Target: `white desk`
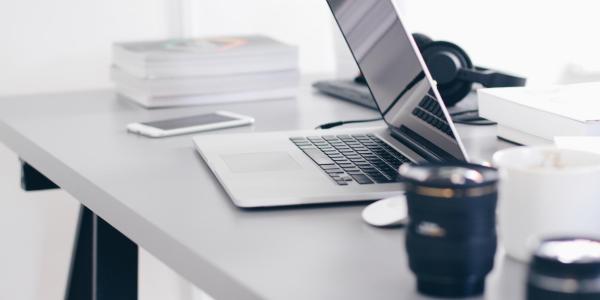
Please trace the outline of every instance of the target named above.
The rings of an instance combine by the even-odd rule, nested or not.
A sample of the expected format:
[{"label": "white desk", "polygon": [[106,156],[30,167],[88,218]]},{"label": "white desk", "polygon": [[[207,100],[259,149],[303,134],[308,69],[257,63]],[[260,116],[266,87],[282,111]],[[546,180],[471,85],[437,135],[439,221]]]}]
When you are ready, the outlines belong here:
[{"label": "white desk", "polygon": [[[375,117],[376,113],[365,108],[316,94],[309,87],[310,81],[305,81],[297,99],[291,100],[156,110],[146,110],[115,96],[112,91],[90,91],[21,97],[0,100],[0,139],[25,160],[138,245],[153,254],[193,283],[219,300],[262,299],[302,300],[313,299],[376,299],[381,300],[426,299],[415,292],[415,281],[407,266],[403,229],[382,230],[369,227],[361,221],[360,214],[363,205],[333,205],[286,209],[240,210],[232,205],[225,193],[194,149],[189,136],[160,139],[150,139],[127,133],[124,126],[129,122],[166,118],[224,109],[256,117],[256,126],[221,131],[218,133],[303,129],[312,128],[319,124],[331,121]],[[505,259],[500,255],[495,269],[488,280],[485,300],[522,299],[526,266]],[[458,127],[469,153],[476,160],[489,159],[495,150],[506,145],[496,140],[494,127]]]}]

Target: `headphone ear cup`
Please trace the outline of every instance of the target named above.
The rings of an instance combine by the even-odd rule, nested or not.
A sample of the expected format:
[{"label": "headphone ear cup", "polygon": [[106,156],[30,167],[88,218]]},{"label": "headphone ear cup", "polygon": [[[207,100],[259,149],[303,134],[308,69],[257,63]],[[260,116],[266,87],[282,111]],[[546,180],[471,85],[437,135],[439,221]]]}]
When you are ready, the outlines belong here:
[{"label": "headphone ear cup", "polygon": [[422,51],[422,55],[431,73],[433,78],[437,83],[437,87],[444,101],[448,107],[454,106],[471,92],[473,82],[457,79],[460,69],[473,69],[472,61],[464,50],[455,44],[444,41],[435,41],[428,44]]},{"label": "headphone ear cup", "polygon": [[412,35],[415,42],[420,51],[424,51],[422,50],[428,45],[434,41],[428,36],[424,34],[418,33],[413,33]]}]

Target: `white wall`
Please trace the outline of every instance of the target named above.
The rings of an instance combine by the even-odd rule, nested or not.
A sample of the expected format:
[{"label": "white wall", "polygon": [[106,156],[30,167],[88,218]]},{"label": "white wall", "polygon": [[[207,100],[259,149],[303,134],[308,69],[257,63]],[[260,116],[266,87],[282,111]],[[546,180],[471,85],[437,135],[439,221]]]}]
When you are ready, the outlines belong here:
[{"label": "white wall", "polygon": [[[21,1],[4,1],[0,6],[0,17],[7,26],[0,27],[4,45],[0,48],[0,94],[27,93],[78,88],[89,88],[109,86],[106,70],[110,58],[108,48],[109,41],[161,37],[172,31],[177,23],[164,20],[168,13],[174,14],[178,6],[187,10],[181,14],[185,28],[179,29],[189,35],[204,35],[264,33],[301,46],[302,69],[306,72],[330,72],[334,70],[335,60],[332,42],[339,33],[333,26],[324,0],[218,0],[178,0],[86,1],[64,0],[52,1],[25,0]],[[427,33],[438,39],[447,39],[458,43],[469,52],[477,63],[528,75],[533,83],[566,80],[562,77],[568,65],[575,65],[594,72],[600,70],[600,60],[596,58],[600,45],[593,36],[600,23],[596,15],[600,8],[600,2],[591,0],[557,1],[520,1],[516,0],[494,1],[466,0],[445,1],[441,0],[403,0],[407,22],[414,30]]]},{"label": "white wall", "polygon": [[110,59],[110,43],[115,40],[158,38],[165,37],[167,32],[165,6],[163,0],[131,0],[125,1],[113,0],[93,1],[59,0],[46,1],[40,0],[25,0],[13,1],[5,0],[0,3],[0,19],[3,24],[0,28],[0,35],[2,42],[0,49],[0,94],[29,93],[77,89],[105,87],[110,85],[107,72]]},{"label": "white wall", "polygon": [[[407,21],[413,30],[428,34],[437,39],[445,39],[460,44],[472,57],[473,61],[479,64],[507,70],[528,76],[530,84],[541,84],[579,80],[600,80],[597,76],[600,71],[600,40],[596,38],[596,32],[600,25],[600,19],[597,15],[600,10],[600,2],[591,0],[555,1],[533,1],[505,0],[501,1],[459,0],[450,1],[438,0],[406,0],[406,13]],[[579,68],[585,71],[578,74],[567,74],[568,69]]]},{"label": "white wall", "polygon": [[[475,64],[512,72],[528,77],[528,84],[533,85],[590,81],[600,81],[600,41],[595,38],[596,29],[600,27],[600,19],[596,17],[600,8],[600,2],[589,0],[559,1],[523,1],[515,0],[493,1],[469,0],[393,0],[398,3],[405,22],[412,32],[419,32],[427,34],[437,40],[447,40],[457,44],[467,51]],[[350,58],[344,54],[345,58],[341,64],[347,70]],[[342,40],[337,40],[338,48],[345,47]]]},{"label": "white wall", "polygon": [[192,3],[189,16],[192,20],[190,33],[197,36],[210,35],[263,33],[289,43],[301,46],[300,61],[302,71],[312,73],[334,72],[335,58],[333,54],[333,44],[332,37],[334,32],[331,26],[331,17],[325,0],[220,0],[216,1],[200,0],[187,0]]},{"label": "white wall", "polygon": [[[407,24],[413,31],[426,33],[437,39],[444,39],[457,43],[468,52],[476,64],[492,67],[527,76],[530,84],[600,80],[600,43],[594,37],[596,28],[600,27],[600,19],[596,17],[600,8],[600,2],[592,0],[554,1],[522,1],[516,0],[494,1],[468,0],[394,0],[400,6]],[[330,73],[341,67],[340,75],[352,76],[355,72],[342,39],[330,16],[325,0],[254,0],[250,1],[228,0],[211,1],[205,0],[183,0],[189,3],[187,11],[189,19],[187,33],[193,35],[235,34],[246,33],[264,33],[301,46],[301,66],[304,72]],[[336,63],[336,55],[346,58],[340,63]]]}]

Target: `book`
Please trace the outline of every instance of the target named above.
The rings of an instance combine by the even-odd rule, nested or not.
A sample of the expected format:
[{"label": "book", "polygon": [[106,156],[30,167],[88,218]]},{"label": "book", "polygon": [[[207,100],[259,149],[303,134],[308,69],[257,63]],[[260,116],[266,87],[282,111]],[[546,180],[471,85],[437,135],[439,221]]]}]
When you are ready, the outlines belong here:
[{"label": "book", "polygon": [[273,72],[268,72],[212,76],[203,76],[172,78],[138,78],[116,67],[111,68],[111,79],[119,86],[143,91],[153,97],[163,97],[187,95],[201,94],[238,93],[248,91],[289,88],[297,86],[299,79],[299,74],[297,70],[289,70]]},{"label": "book", "polygon": [[297,88],[293,87],[280,88],[276,89],[258,90],[229,93],[211,94],[197,94],[187,95],[165,96],[154,96],[147,93],[143,90],[136,89],[125,86],[121,86],[117,85],[116,89],[119,94],[147,108],[158,108],[183,106],[216,104],[236,102],[262,101],[266,100],[289,99],[297,96]]},{"label": "book", "polygon": [[117,43],[113,45],[113,64],[133,75],[142,78],[169,77],[202,76],[290,70],[298,69],[298,48],[275,40],[265,36],[254,35],[250,36],[230,37],[218,37],[191,39],[179,39],[155,41]]},{"label": "book", "polygon": [[118,43],[113,45],[113,65],[111,69],[111,78],[115,83],[118,92],[128,98],[146,107],[158,107],[209,104],[229,102],[289,98],[295,96],[299,79],[298,64],[298,48],[261,35],[233,37],[218,37]]},{"label": "book", "polygon": [[592,152],[600,154],[600,137],[555,137],[554,141],[556,146],[560,148]]},{"label": "book", "polygon": [[522,87],[482,89],[478,90],[479,112],[480,116],[498,123],[498,136],[523,145],[550,144],[555,136],[600,136],[600,83],[584,83],[582,84],[560,85],[545,87]]},{"label": "book", "polygon": [[289,70],[294,70],[298,68],[298,59],[297,54],[275,54],[270,57],[245,57],[237,58],[233,64],[231,61],[223,62],[224,59],[220,58],[212,61],[177,61],[169,63],[160,63],[138,64],[131,63],[115,60],[113,63],[121,69],[134,76],[147,79],[156,78],[167,78],[186,77],[220,75],[237,74]]}]

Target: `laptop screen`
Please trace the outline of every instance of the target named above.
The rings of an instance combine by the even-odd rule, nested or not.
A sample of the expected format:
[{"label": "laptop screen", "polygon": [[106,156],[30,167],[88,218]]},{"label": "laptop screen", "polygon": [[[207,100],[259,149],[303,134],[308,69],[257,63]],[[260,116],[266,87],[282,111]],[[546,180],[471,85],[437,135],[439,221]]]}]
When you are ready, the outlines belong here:
[{"label": "laptop screen", "polygon": [[384,119],[391,129],[395,137],[412,146],[415,151],[433,159],[446,160],[466,160],[466,156],[447,111],[433,83],[414,41],[402,23],[391,0],[327,0],[336,20],[357,63],[366,80],[371,92]]}]

